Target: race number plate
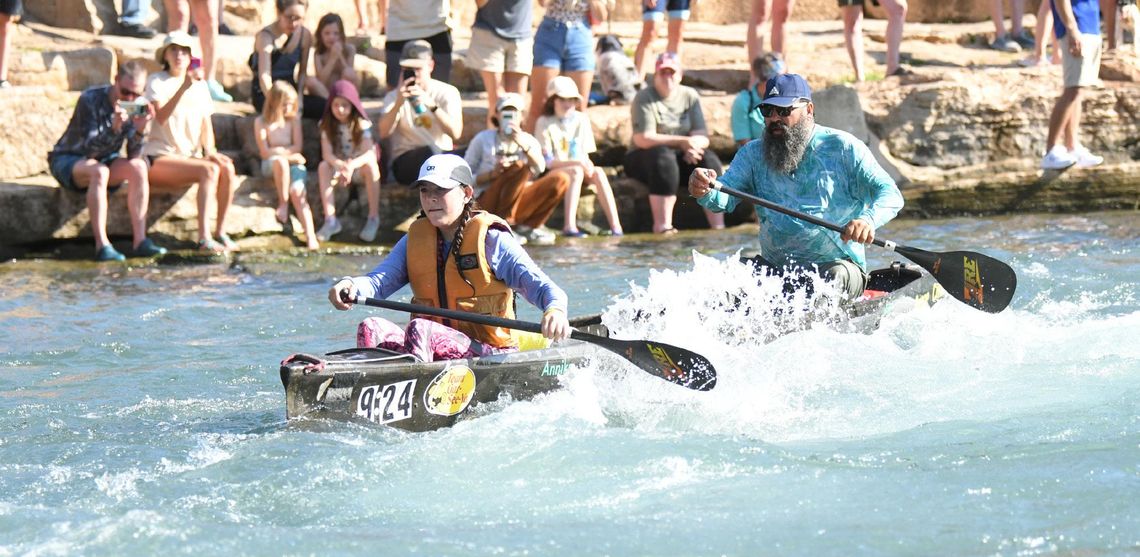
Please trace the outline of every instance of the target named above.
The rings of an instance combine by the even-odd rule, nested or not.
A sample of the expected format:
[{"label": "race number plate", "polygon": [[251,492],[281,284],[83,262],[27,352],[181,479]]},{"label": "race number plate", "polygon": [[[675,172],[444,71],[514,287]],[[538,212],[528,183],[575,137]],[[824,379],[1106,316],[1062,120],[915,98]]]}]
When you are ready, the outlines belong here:
[{"label": "race number plate", "polygon": [[356,415],[372,422],[383,424],[403,420],[411,417],[413,408],[413,395],[415,388],[416,380],[413,379],[385,385],[375,385],[363,388],[356,403],[355,409]]}]

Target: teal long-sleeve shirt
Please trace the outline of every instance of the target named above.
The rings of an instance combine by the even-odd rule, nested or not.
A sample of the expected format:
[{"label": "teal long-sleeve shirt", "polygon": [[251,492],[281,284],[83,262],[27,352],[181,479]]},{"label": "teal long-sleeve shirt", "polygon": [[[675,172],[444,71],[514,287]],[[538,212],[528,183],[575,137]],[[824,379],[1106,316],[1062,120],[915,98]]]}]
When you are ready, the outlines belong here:
[{"label": "teal long-sleeve shirt", "polygon": [[[769,169],[763,158],[763,138],[748,143],[738,151],[725,175],[719,180],[728,186],[842,226],[856,218],[864,219],[877,229],[889,222],[903,206],[903,198],[894,181],[875,160],[868,147],[852,135],[843,131],[816,125],[802,161],[790,176]],[[864,245],[854,242],[842,242],[838,233],[762,207],[757,207],[760,224],[759,242],[763,257],[774,264],[785,265],[793,263],[824,263],[848,258],[866,270]],[[715,189],[698,200],[700,205],[717,212],[731,212],[741,201]]]}]

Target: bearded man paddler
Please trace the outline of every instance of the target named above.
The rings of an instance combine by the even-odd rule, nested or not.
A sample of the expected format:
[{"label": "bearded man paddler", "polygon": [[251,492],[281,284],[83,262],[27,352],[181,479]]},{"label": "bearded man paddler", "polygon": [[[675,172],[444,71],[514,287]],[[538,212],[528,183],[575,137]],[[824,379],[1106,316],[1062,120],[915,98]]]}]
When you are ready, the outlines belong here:
[{"label": "bearded man paddler", "polygon": [[[830,222],[845,223],[841,234],[778,212],[758,207],[761,255],[749,260],[766,274],[784,276],[787,271],[810,271],[835,284],[848,299],[858,297],[866,287],[867,278],[864,245],[873,242],[875,230],[890,221],[903,206],[902,194],[892,179],[876,161],[866,145],[849,133],[815,124],[810,87],[801,75],[785,74],[768,79],[759,109],[766,120],[763,137],[747,144],[739,150],[720,181],[725,185]],[[688,184],[689,193],[705,208],[719,212],[731,212],[739,202],[737,198],[710,188],[717,176],[710,169],[697,168],[691,174]]]}]

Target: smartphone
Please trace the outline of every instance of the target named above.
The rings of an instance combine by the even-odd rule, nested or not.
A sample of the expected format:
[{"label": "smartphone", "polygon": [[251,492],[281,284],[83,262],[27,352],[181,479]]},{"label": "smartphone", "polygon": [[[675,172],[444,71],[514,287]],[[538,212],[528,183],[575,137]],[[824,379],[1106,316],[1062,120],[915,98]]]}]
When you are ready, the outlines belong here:
[{"label": "smartphone", "polygon": [[189,70],[192,71],[199,69],[201,66],[201,59],[196,57],[191,57],[189,66]]},{"label": "smartphone", "polygon": [[503,110],[500,116],[500,129],[502,129],[506,135],[512,135],[514,131],[512,124],[518,120],[519,113],[514,110]]},{"label": "smartphone", "polygon": [[415,70],[411,68],[403,68],[402,73],[401,82],[403,83],[415,77]]},{"label": "smartphone", "polygon": [[146,106],[144,102],[132,101],[119,101],[118,106],[126,112],[129,118],[143,115],[146,111]]}]

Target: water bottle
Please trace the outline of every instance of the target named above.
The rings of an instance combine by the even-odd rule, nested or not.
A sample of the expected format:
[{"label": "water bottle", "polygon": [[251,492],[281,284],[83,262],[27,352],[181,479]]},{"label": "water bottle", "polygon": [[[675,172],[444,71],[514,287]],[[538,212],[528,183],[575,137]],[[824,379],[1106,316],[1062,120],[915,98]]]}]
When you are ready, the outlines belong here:
[{"label": "water bottle", "polygon": [[408,99],[412,106],[414,114],[414,120],[417,126],[425,128],[431,128],[431,119],[427,107],[423,104],[418,96],[413,96]]}]

